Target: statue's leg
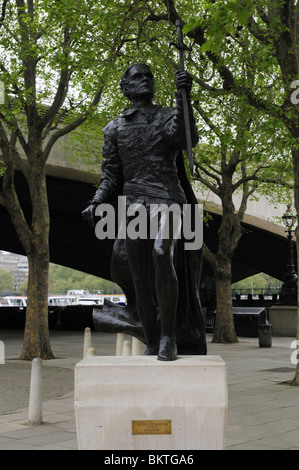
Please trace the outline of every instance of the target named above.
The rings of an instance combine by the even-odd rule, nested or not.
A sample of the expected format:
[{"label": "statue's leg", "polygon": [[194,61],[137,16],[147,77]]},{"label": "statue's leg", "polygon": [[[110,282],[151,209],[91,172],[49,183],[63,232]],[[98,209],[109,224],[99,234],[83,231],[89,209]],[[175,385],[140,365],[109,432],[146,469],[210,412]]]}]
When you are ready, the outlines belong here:
[{"label": "statue's leg", "polygon": [[174,252],[177,240],[181,227],[181,221],[180,214],[174,216],[174,224],[172,228],[170,225],[166,236],[165,231],[164,223],[170,223],[168,216],[164,212],[161,215],[158,234],[154,244],[153,256],[155,272],[155,288],[159,308],[161,324],[161,338],[158,358],[161,360],[175,360],[177,352],[175,337],[175,332],[176,314],[178,299],[178,280],[174,265]]},{"label": "statue's leg", "polygon": [[128,238],[126,241],[126,249],[130,268],[132,275],[135,288],[136,298],[136,303],[137,311],[143,327],[146,339],[147,345],[146,355],[157,354],[160,336],[160,329],[158,325],[157,312],[157,308],[154,296],[153,287],[154,286],[152,253],[153,247],[153,240],[147,239],[140,239],[132,240]]},{"label": "statue's leg", "polygon": [[128,262],[126,250],[125,245],[125,240],[116,238],[113,248],[110,270],[113,281],[120,286],[126,296],[127,302],[127,312],[129,316],[131,316],[132,320],[137,321],[139,320],[136,310],[135,299],[135,291],[133,281]]}]

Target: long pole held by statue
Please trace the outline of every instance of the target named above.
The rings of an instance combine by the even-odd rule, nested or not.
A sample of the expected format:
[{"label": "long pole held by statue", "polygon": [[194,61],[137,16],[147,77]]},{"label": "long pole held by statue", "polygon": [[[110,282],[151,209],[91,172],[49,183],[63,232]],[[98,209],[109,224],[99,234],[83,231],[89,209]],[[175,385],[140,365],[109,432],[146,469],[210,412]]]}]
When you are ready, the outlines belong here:
[{"label": "long pole held by statue", "polygon": [[[193,165],[194,167],[193,161],[192,142],[191,138],[190,125],[188,103],[187,92],[185,88],[182,88],[181,93],[182,91],[182,96],[184,117],[186,136],[187,151],[189,163],[191,173],[192,177],[194,172]],[[182,27],[183,27],[182,21],[178,19],[176,22],[177,34],[178,42],[176,43],[171,42],[170,44],[175,46],[179,51],[180,67],[180,71],[183,72],[185,71],[184,56],[184,50],[191,50],[184,44],[183,39]]]}]

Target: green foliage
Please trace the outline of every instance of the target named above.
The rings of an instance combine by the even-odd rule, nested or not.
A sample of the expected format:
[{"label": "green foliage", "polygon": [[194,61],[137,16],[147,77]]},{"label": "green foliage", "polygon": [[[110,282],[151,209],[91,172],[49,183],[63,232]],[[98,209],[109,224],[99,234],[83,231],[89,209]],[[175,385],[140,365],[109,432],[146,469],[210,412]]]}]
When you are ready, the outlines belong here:
[{"label": "green foliage", "polygon": [[[293,172],[291,158],[291,150],[295,143],[283,121],[279,112],[273,105],[282,106],[288,95],[275,54],[274,36],[283,30],[282,24],[278,21],[279,15],[274,14],[279,0],[254,2],[235,0],[198,0],[194,2],[183,0],[175,1],[162,2],[147,1],[136,22],[131,24],[131,43],[126,45],[125,52],[138,59],[147,58],[158,78],[157,89],[163,89],[156,98],[163,104],[170,104],[173,100],[174,80],[170,77],[178,67],[178,55],[176,50],[169,47],[169,40],[176,40],[175,19],[177,14],[185,22],[184,31],[185,35],[184,40],[188,46],[192,46],[192,51],[185,53],[186,68],[193,74],[194,82],[192,97],[201,140],[195,151],[196,164],[202,168],[201,180],[210,189],[219,191],[219,185],[214,181],[223,181],[223,170],[228,168],[234,154],[240,154],[236,160],[234,182],[235,190],[244,190],[248,193],[268,195],[271,200],[289,201],[293,187]],[[262,42],[248,28],[248,22],[257,21],[258,32],[265,31],[263,21],[260,16],[261,11],[271,12],[271,30],[274,34]],[[241,182],[249,179],[253,175],[253,181],[245,187]],[[234,89],[230,89],[232,77]]]},{"label": "green foliage", "polygon": [[62,266],[50,264],[49,283],[49,292],[55,294],[66,294],[68,290],[86,290],[92,293],[100,291],[103,294],[113,294],[122,293],[122,290],[115,284],[106,280]]},{"label": "green foliage", "polygon": [[214,52],[219,50],[223,44],[224,40],[231,35],[236,35],[241,28],[241,26],[247,26],[248,19],[252,11],[252,2],[246,1],[227,1],[204,2],[200,2],[204,9],[204,16],[199,18],[192,18],[184,27],[184,33],[186,34],[200,26],[204,25],[205,29],[206,42],[201,46],[201,52],[204,53],[209,51]]},{"label": "green foliage", "polygon": [[268,289],[272,291],[279,291],[282,284],[282,282],[264,273],[260,273],[250,277],[232,284],[232,288],[235,290],[252,291],[250,290],[260,291],[264,290],[265,291]]},{"label": "green foliage", "polygon": [[[135,62],[144,61],[151,65],[156,79],[156,102],[162,105],[173,105],[175,98],[175,72],[179,68],[178,51],[168,44],[176,39],[175,17],[180,16],[184,21],[185,43],[193,49],[185,54],[186,67],[195,78],[192,94],[201,140],[195,151],[196,162],[205,170],[205,182],[215,187],[215,179],[236,152],[240,154],[236,167],[234,181],[235,186],[244,176],[244,161],[247,177],[259,168],[258,179],[247,191],[257,190],[265,195],[271,192],[264,181],[284,181],[291,184],[292,174],[290,151],[294,143],[279,115],[269,113],[273,104],[280,106],[285,102],[288,92],[275,57],[275,38],[283,26],[275,9],[279,1],[215,0],[184,0],[167,2],[127,0],[121,2],[90,0],[39,0],[34,2],[35,12],[30,12],[30,1],[24,1],[24,7],[18,10],[15,1],[10,2],[1,30],[0,45],[0,78],[5,84],[5,105],[0,106],[4,120],[9,128],[13,128],[16,120],[32,104],[39,103],[39,114],[41,118],[57,95],[64,71],[67,75],[67,85],[58,110],[44,130],[50,133],[73,122],[88,111],[89,119],[79,126],[63,144],[68,146],[73,159],[88,163],[94,169],[98,169],[101,159],[102,127],[129,104],[119,90],[120,78],[127,66]],[[34,60],[36,75],[32,86],[25,80],[24,71],[30,59]],[[248,24],[252,14],[260,32],[264,32],[266,40],[262,42],[249,31]],[[273,12],[270,28],[272,35],[266,34],[266,28],[259,11]],[[262,101],[259,110],[248,101],[249,91],[254,100]],[[90,106],[100,89],[102,98],[95,107]],[[239,91],[232,96],[230,73],[234,76],[234,87]],[[271,195],[277,200],[277,185],[272,183]],[[284,189],[281,197],[290,198]],[[220,160],[224,152],[227,160]],[[213,130],[207,121],[213,124]]]},{"label": "green foliage", "polygon": [[12,273],[11,272],[4,269],[0,269],[0,293],[6,293],[6,294],[14,291],[14,278]]},{"label": "green foliage", "polygon": [[28,278],[29,277],[25,278],[21,284],[19,285],[18,290],[18,295],[22,295],[27,296],[28,290]]},{"label": "green foliage", "polygon": [[[43,129],[43,139],[48,141],[48,137],[54,133],[58,138],[63,134],[62,127],[66,129],[65,135],[80,126],[86,119],[90,117],[90,124],[74,138],[81,143],[85,132],[85,140],[94,154],[97,150],[90,145],[91,129],[93,134],[99,129],[98,117],[99,113],[107,114],[109,98],[105,90],[107,83],[113,86],[118,80],[114,74],[117,57],[124,45],[128,22],[132,21],[137,1],[124,0],[120,3],[79,0],[43,0],[18,2],[14,0],[3,6],[0,41],[0,79],[5,85],[5,103],[1,105],[0,114],[2,122],[6,124],[7,137],[16,132],[23,149],[27,155],[26,136],[33,123],[39,131]],[[35,112],[34,122],[28,118]],[[79,150],[77,145],[77,158],[79,158]],[[81,150],[87,146],[82,143]],[[103,99],[104,105],[99,104]],[[91,141],[95,143],[94,136]]]}]

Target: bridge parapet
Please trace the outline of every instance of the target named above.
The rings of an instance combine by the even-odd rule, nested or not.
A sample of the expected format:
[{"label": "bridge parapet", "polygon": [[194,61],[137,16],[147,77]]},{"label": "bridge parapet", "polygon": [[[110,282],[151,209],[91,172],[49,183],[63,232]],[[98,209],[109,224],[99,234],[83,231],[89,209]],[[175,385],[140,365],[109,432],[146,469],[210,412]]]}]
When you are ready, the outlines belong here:
[{"label": "bridge parapet", "polygon": [[[278,203],[274,205],[269,203],[269,202],[264,196],[260,196],[257,201],[249,201],[247,207],[243,222],[248,225],[270,232],[279,236],[286,237],[286,229],[281,219],[286,210],[286,206],[282,204]],[[221,215],[222,213],[222,208],[220,198],[210,191],[201,194],[199,190],[196,190],[196,194],[199,200],[209,212]],[[234,201],[235,207],[238,208],[240,204],[241,200],[240,201],[241,196],[235,196]],[[295,242],[295,236],[293,238]]]}]

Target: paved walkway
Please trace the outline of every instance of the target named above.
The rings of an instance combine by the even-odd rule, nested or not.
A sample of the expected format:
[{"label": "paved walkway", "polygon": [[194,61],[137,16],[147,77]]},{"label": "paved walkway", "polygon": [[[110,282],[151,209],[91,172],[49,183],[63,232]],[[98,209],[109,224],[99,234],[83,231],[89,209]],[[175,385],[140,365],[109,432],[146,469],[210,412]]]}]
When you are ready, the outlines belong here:
[{"label": "paved walkway", "polygon": [[[240,343],[232,345],[213,344],[209,335],[208,353],[212,355],[220,355],[226,363],[228,372],[228,398],[229,402],[226,450],[299,450],[299,388],[282,383],[293,378],[295,366],[291,362],[291,343],[296,338],[272,338],[272,348],[259,348],[258,338],[239,338]],[[5,364],[0,365],[0,450],[77,450],[77,445],[74,409],[73,374],[74,365],[83,358],[83,332],[51,332],[51,344],[56,359],[43,362],[43,424],[39,426],[28,425],[28,411],[31,363],[18,360],[22,347],[22,332],[0,330],[0,340],[4,342],[6,359]],[[116,335],[92,333],[92,346],[96,348],[97,355],[115,355]]]}]

